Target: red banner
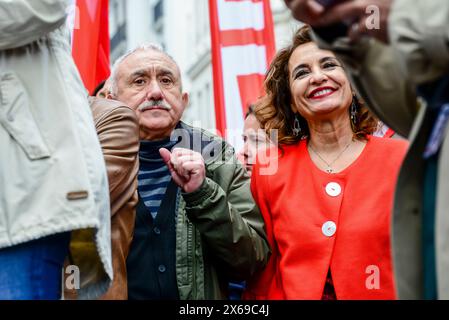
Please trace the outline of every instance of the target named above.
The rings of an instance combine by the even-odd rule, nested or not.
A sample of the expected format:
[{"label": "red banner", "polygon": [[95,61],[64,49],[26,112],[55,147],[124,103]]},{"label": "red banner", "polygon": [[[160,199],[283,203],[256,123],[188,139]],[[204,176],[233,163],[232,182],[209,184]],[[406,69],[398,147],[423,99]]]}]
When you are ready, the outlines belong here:
[{"label": "red banner", "polygon": [[209,0],[212,52],[212,61],[214,88],[216,123],[217,129],[221,135],[226,136],[235,147],[240,144],[240,136],[243,126],[244,116],[250,103],[254,103],[257,98],[263,94],[263,81],[265,73],[275,53],[275,46],[272,14],[269,0]]},{"label": "red banner", "polygon": [[76,0],[74,22],[74,27],[72,41],[72,53],[76,64],[78,68],[85,86],[91,93],[99,83],[109,77],[110,73],[110,46],[108,20],[108,0]]}]

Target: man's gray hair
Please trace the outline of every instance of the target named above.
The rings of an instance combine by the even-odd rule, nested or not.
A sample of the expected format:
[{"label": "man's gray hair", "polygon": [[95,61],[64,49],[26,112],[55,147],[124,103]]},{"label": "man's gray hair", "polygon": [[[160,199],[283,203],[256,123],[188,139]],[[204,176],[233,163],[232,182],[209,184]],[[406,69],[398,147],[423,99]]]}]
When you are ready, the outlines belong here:
[{"label": "man's gray hair", "polygon": [[111,81],[111,85],[110,92],[115,96],[118,92],[118,69],[121,63],[128,57],[136,52],[141,50],[145,51],[146,50],[150,50],[162,53],[170,59],[177,67],[179,71],[180,69],[177,63],[172,56],[167,53],[159,44],[153,43],[144,43],[130,50],[123,55],[116,59],[112,67],[111,75],[110,77]]}]

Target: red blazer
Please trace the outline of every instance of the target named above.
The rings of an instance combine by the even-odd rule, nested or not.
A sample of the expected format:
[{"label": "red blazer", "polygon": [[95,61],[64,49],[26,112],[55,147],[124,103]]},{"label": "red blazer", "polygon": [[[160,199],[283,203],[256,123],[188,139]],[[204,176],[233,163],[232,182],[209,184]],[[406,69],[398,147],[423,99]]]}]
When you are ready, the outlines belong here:
[{"label": "red blazer", "polygon": [[[311,160],[305,141],[292,146],[283,146],[284,156],[276,149],[270,149],[271,155],[259,158],[253,170],[251,186],[253,195],[265,219],[267,235],[273,253],[266,268],[249,282],[244,297],[248,299],[321,299],[327,275],[330,267],[337,299],[395,299],[395,293],[393,279],[390,236],[391,214],[395,185],[400,167],[408,145],[406,141],[378,138],[369,136],[367,144],[360,156],[347,168],[341,173],[329,174],[318,169]],[[266,175],[271,169],[274,173]]]}]

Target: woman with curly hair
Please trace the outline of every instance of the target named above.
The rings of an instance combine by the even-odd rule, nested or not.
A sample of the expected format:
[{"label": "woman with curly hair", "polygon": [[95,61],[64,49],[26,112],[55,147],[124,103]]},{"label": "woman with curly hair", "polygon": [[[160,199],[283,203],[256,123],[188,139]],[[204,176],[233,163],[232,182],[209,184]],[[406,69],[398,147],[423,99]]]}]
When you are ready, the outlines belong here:
[{"label": "woman with curly hair", "polygon": [[[395,299],[391,254],[390,222],[396,179],[407,148],[407,141],[379,138],[372,135],[377,126],[377,121],[355,95],[342,65],[331,51],[321,50],[310,38],[308,25],[296,31],[291,45],[278,52],[267,73],[265,81],[266,97],[256,110],[257,118],[268,133],[277,129],[278,144],[269,154],[261,153],[253,170],[251,187],[255,199],[264,217],[272,255],[266,268],[249,282],[245,297],[253,299]],[[265,174],[264,168],[277,162],[277,171],[273,174]]]}]

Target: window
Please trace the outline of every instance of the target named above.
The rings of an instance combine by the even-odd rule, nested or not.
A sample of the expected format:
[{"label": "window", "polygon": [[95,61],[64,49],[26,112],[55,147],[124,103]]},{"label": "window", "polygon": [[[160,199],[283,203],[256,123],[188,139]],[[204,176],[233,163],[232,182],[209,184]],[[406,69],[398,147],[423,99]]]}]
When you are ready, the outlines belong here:
[{"label": "window", "polygon": [[162,19],[164,13],[163,10],[163,0],[159,0],[153,8],[153,12],[154,20],[155,23],[158,23],[159,20]]}]

